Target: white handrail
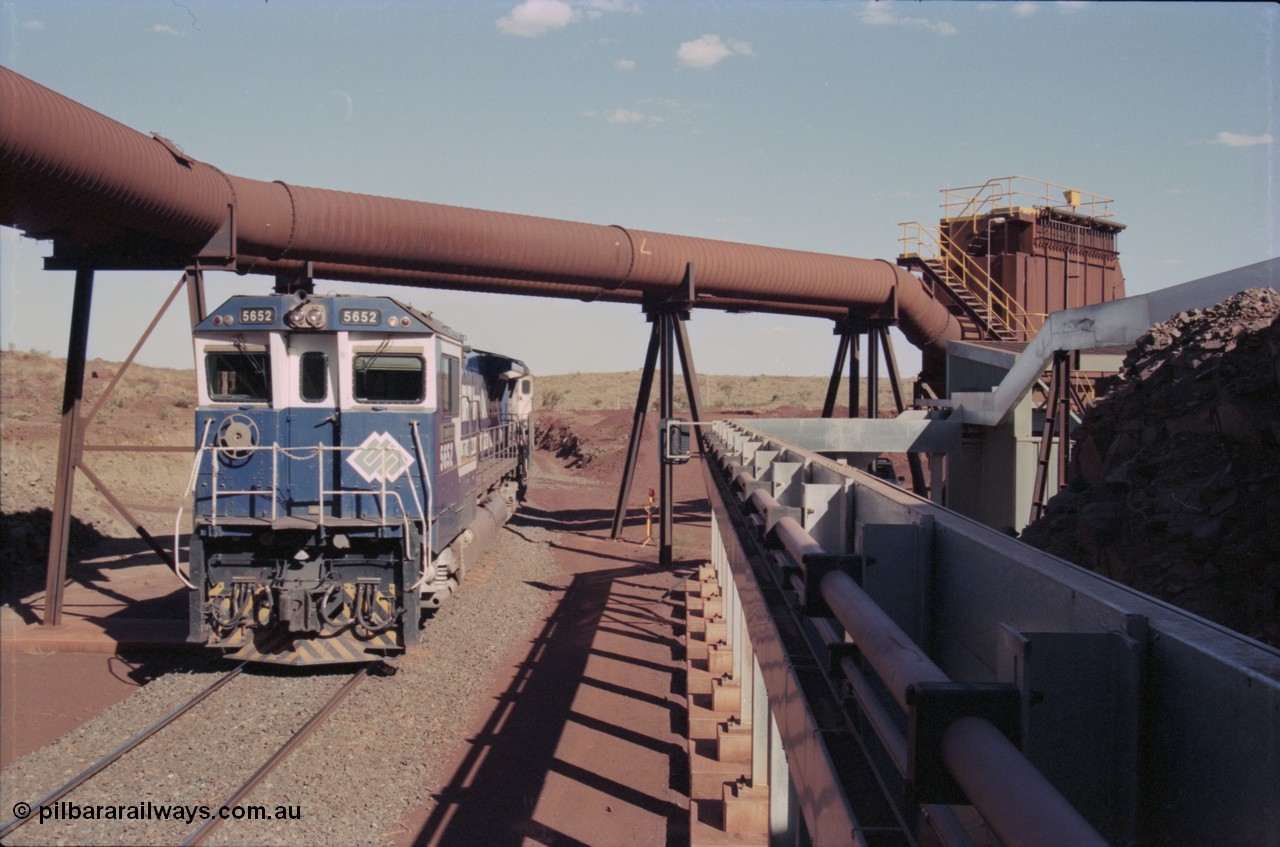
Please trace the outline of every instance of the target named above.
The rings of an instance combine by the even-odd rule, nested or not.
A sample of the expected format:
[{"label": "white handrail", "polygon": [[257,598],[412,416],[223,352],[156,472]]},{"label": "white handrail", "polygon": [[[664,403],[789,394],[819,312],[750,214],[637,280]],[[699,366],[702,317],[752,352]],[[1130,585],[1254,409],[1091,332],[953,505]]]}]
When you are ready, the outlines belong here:
[{"label": "white handrail", "polygon": [[[419,579],[407,590],[407,594],[418,591],[422,585],[436,576],[435,564],[431,560],[433,545],[434,522],[432,518],[434,509],[433,487],[427,465],[428,458],[423,450],[417,421],[411,421],[411,428],[421,468],[425,471],[423,475],[427,497],[427,509],[424,519],[424,544],[422,554],[422,570]],[[410,488],[414,491],[416,500],[416,492],[410,479]]]},{"label": "white handrail", "polygon": [[177,515],[175,519],[173,567],[176,576],[191,590],[196,590],[197,586],[191,583],[188,578],[181,573],[179,566],[179,540],[181,521],[183,510],[187,497],[192,495],[198,475],[199,467],[204,454],[209,430],[213,422],[213,418],[208,418],[206,422],[194,460],[192,470],[187,487],[179,503]]}]

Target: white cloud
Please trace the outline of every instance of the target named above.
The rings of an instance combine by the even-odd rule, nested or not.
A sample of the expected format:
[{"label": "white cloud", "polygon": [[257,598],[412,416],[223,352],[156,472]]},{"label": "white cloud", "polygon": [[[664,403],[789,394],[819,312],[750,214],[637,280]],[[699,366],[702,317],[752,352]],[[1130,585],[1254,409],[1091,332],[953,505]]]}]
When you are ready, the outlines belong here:
[{"label": "white cloud", "polygon": [[167,24],[155,24],[151,26],[149,31],[156,33],[172,35],[181,35],[181,33]]},{"label": "white cloud", "polygon": [[526,37],[535,37],[551,30],[563,28],[578,19],[580,12],[562,0],[527,0],[513,9],[510,14],[498,20],[495,25],[505,34]]},{"label": "white cloud", "polygon": [[1036,3],[1032,2],[1018,2],[1013,4],[1012,9],[1014,14],[1019,17],[1028,17],[1036,13],[1038,7]]},{"label": "white cloud", "polygon": [[705,108],[707,104],[685,101],[673,98],[647,98],[637,101],[641,105],[658,109],[673,114],[691,114],[697,109]]},{"label": "white cloud", "polygon": [[948,36],[956,34],[957,28],[945,21],[934,21],[928,18],[908,16],[900,16],[892,0],[869,0],[864,4],[860,17],[865,25],[879,26],[886,25],[900,25],[921,27],[932,31],[939,35]]},{"label": "white cloud", "polygon": [[44,30],[46,26],[45,22],[35,19],[30,19],[23,22],[22,27],[23,29],[35,31]]},{"label": "white cloud", "polygon": [[635,60],[629,59],[619,59],[613,65],[619,70],[631,70],[635,68],[636,64]]},{"label": "white cloud", "polygon": [[682,43],[677,50],[677,60],[681,66],[696,69],[707,69],[735,54],[750,56],[755,55],[749,43],[731,39],[727,45],[719,35],[708,34],[694,40]]},{"label": "white cloud", "polygon": [[[639,13],[639,4],[620,0],[540,0],[524,0],[507,15],[499,19],[495,24],[505,34],[533,38],[555,29],[560,29],[583,19],[595,20],[607,13],[622,12]],[[608,38],[601,38],[598,43],[608,43]]]},{"label": "white cloud", "polygon": [[623,108],[619,108],[605,115],[605,119],[610,123],[620,124],[644,122],[647,118],[643,113],[636,111]]},{"label": "white cloud", "polygon": [[586,4],[591,16],[596,17],[603,13],[610,12],[624,12],[639,13],[640,7],[638,3],[625,2],[627,0],[589,0]]},{"label": "white cloud", "polygon": [[1225,131],[1220,131],[1211,143],[1232,147],[1242,147],[1273,144],[1275,138],[1271,134],[1249,135]]},{"label": "white cloud", "polygon": [[612,124],[619,124],[662,123],[665,119],[660,116],[626,108],[618,108],[613,110],[601,111],[595,110],[582,113],[589,118],[597,118]]}]

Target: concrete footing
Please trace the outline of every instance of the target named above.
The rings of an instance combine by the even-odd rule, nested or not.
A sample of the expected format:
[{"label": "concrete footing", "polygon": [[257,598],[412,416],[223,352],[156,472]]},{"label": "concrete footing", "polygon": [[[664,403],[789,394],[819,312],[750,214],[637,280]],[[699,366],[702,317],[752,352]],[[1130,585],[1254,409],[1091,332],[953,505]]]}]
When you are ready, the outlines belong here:
[{"label": "concrete footing", "polygon": [[742,681],[734,677],[735,661],[732,629],[726,620],[724,599],[713,568],[705,565],[685,583],[686,643],[685,673],[688,702],[688,755],[690,771],[690,842],[693,847],[716,845],[767,845],[769,828],[769,786],[752,784],[753,731],[748,716],[744,716]]}]

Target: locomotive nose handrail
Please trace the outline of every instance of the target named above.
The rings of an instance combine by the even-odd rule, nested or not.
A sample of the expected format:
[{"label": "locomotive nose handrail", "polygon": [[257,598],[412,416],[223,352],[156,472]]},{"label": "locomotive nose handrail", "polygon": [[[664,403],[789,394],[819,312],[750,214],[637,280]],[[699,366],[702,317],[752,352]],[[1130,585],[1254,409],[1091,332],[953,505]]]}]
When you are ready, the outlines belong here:
[{"label": "locomotive nose handrail", "polygon": [[[402,494],[390,487],[400,476],[390,479],[389,469],[405,457],[396,446],[326,446],[291,448],[275,443],[250,446],[223,446],[208,443],[214,419],[206,420],[182,503],[195,492],[205,455],[209,456],[210,478],[208,521],[213,528],[223,521],[245,518],[260,519],[250,507],[243,516],[220,515],[218,499],[237,497],[266,497],[270,501],[269,521],[273,524],[285,518],[312,522],[319,528],[334,520],[333,508],[343,497],[373,497],[378,504],[378,519],[383,527],[394,523],[403,525],[405,552],[410,558],[411,522],[422,522],[421,574],[410,590],[416,590],[432,576],[431,571],[434,495],[427,455],[422,446],[417,421],[410,421],[427,499],[425,510],[412,474],[404,471],[413,509],[408,507]],[[476,459],[483,469],[487,463],[518,458],[519,452],[527,439],[527,426],[520,420],[511,420],[476,432],[463,438],[463,451],[468,459]],[[315,516],[281,515],[282,498],[280,472],[281,457],[300,462],[317,461]],[[377,454],[378,483],[376,487],[341,485],[327,488],[325,477],[326,456],[357,453]],[[264,452],[270,454],[270,483],[268,487],[236,489],[222,487],[224,458],[236,462],[248,462]],[[181,505],[175,524],[175,573],[188,589],[197,589],[178,569],[178,542],[182,513]]]},{"label": "locomotive nose handrail", "polygon": [[206,447],[209,432],[214,419],[208,418],[205,424],[196,453],[188,483],[183,496],[180,500],[177,515],[175,519],[174,538],[173,571],[188,589],[197,590],[197,586],[193,585],[180,569],[179,544],[179,536],[183,511],[188,497],[192,496],[197,481],[203,454]]},{"label": "locomotive nose handrail", "polygon": [[410,423],[414,443],[419,459],[420,469],[427,498],[427,516],[424,527],[420,574],[418,579],[407,589],[406,593],[411,593],[420,589],[423,584],[435,578],[435,569],[431,554],[434,540],[434,491],[430,474],[426,468],[427,456],[422,446],[419,429],[419,423],[415,420]]}]

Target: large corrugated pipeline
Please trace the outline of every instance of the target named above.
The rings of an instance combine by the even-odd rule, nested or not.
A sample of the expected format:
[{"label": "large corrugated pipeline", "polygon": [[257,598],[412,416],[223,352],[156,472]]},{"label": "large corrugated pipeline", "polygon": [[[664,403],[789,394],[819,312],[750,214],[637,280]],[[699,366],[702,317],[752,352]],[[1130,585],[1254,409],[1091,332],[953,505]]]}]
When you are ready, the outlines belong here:
[{"label": "large corrugated pipeline", "polygon": [[[271,260],[241,256],[239,267],[241,273],[262,273],[286,277],[300,277],[309,272],[316,279],[399,285],[437,289],[532,296],[628,304],[644,304],[644,293],[627,289],[607,289],[600,286],[438,272],[319,262],[310,264],[295,260]],[[780,302],[703,295],[698,298],[698,307],[733,312],[763,312],[840,320],[848,315],[848,309],[831,306],[789,304]]]},{"label": "large corrugated pipeline", "polygon": [[447,275],[461,286],[471,276],[486,290],[591,299],[632,299],[674,291],[692,262],[699,296],[697,304],[811,314],[877,311],[896,294],[902,330],[915,345],[937,351],[959,335],[959,326],[947,310],[928,295],[917,278],[887,262],[741,244],[297,186],[233,176],[189,157],[167,140],[144,135],[2,67],[0,72],[0,224],[15,226],[36,237],[59,237],[90,246],[120,239],[157,239],[198,251],[221,229],[233,207],[237,255]]}]

